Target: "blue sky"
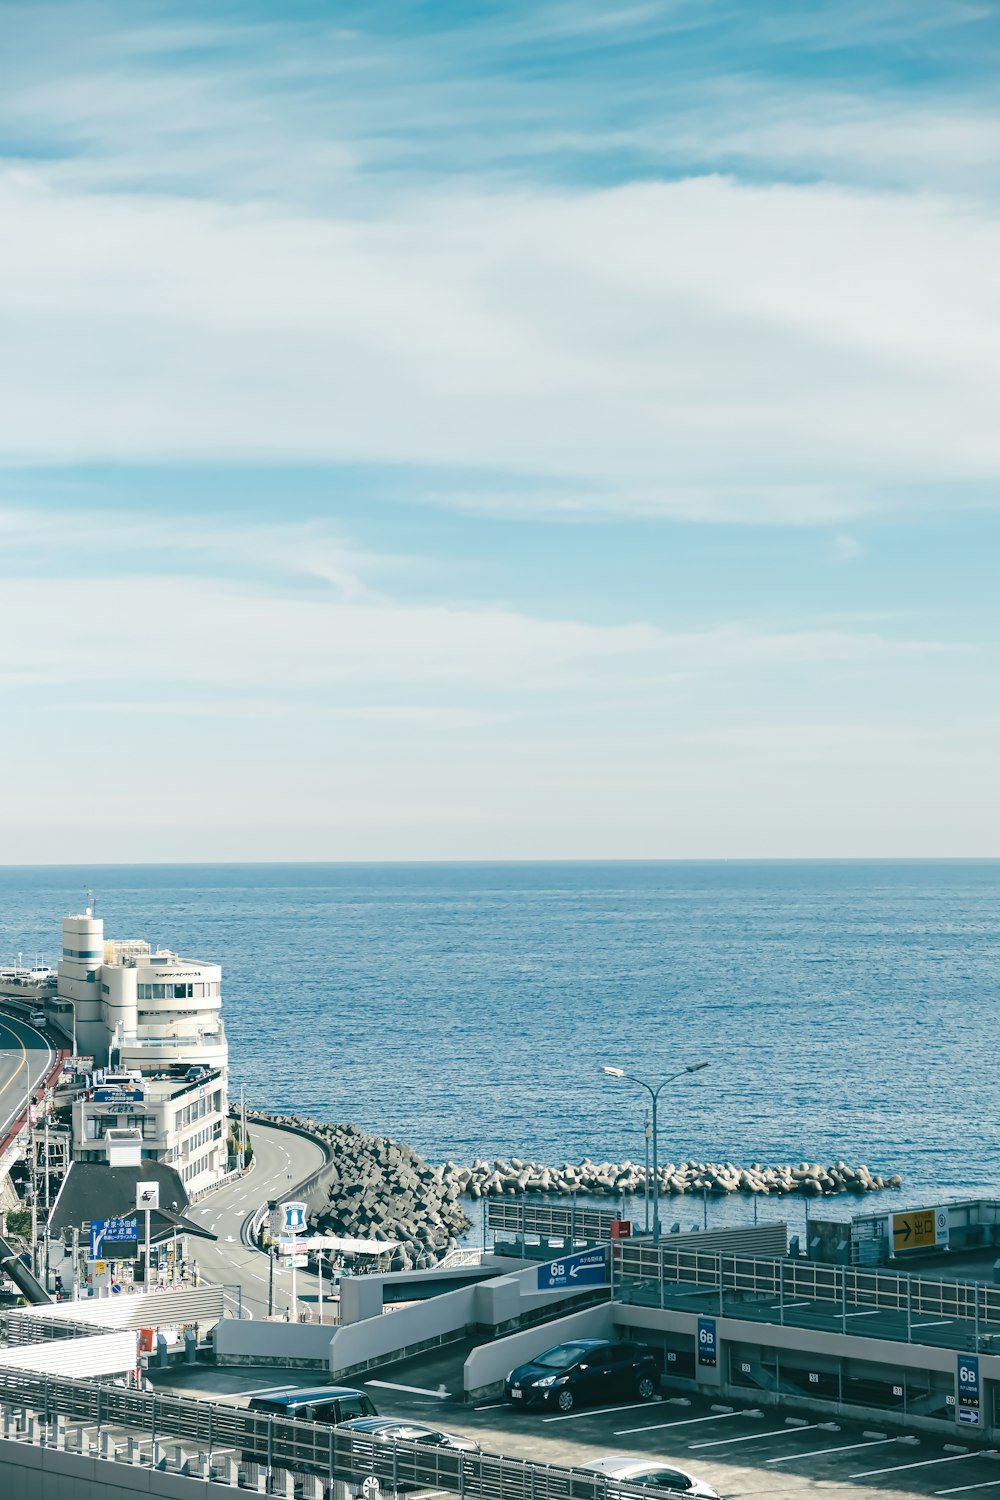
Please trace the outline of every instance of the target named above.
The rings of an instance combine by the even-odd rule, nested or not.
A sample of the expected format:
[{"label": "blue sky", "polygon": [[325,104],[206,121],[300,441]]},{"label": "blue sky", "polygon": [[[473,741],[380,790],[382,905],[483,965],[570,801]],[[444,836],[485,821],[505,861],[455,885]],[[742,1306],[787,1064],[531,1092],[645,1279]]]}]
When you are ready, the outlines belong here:
[{"label": "blue sky", "polygon": [[7,860],[1000,855],[998,636],[1000,133],[995,86],[1000,36],[997,4],[725,4],[702,0],[482,5],[0,3],[0,548],[4,576],[0,676],[9,717],[31,730],[5,738],[3,841]]}]

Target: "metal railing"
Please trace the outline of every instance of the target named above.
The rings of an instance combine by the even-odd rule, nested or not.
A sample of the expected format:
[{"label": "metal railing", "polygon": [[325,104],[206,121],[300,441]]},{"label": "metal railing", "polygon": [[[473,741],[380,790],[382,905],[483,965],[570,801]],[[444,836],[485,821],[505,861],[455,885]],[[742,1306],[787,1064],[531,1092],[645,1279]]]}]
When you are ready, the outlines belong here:
[{"label": "metal railing", "polygon": [[816,1315],[847,1330],[847,1320],[863,1313],[883,1312],[884,1320],[863,1326],[872,1336],[927,1343],[922,1331],[937,1319],[966,1328],[968,1347],[980,1347],[982,1340],[1000,1336],[1000,1286],[976,1281],[947,1281],[854,1266],[837,1266],[796,1259],[740,1256],[625,1241],[613,1259],[614,1293],[617,1300],[692,1310],[694,1302],[706,1301],[705,1311],[775,1323],[810,1327]]},{"label": "metal railing", "polygon": [[619,1218],[618,1213],[586,1207],[578,1207],[575,1203],[565,1206],[534,1202],[526,1198],[486,1200],[486,1225],[489,1230],[512,1232],[522,1237],[529,1235],[568,1239],[572,1241],[605,1242],[611,1238],[611,1224]]},{"label": "metal railing", "polygon": [[609,1500],[609,1493],[624,1500],[666,1500],[677,1492],[646,1486],[637,1487],[585,1471],[485,1454],[435,1448],[411,1441],[384,1442],[365,1434],[308,1421],[290,1420],[232,1406],[135,1391],[95,1382],[77,1381],[0,1368],[0,1403],[36,1412],[46,1424],[60,1418],[97,1429],[118,1428],[141,1434],[152,1443],[178,1439],[195,1444],[211,1465],[213,1453],[224,1451],[245,1466],[253,1464],[270,1476],[279,1469],[357,1484],[374,1475],[383,1489],[443,1489],[474,1500]]}]

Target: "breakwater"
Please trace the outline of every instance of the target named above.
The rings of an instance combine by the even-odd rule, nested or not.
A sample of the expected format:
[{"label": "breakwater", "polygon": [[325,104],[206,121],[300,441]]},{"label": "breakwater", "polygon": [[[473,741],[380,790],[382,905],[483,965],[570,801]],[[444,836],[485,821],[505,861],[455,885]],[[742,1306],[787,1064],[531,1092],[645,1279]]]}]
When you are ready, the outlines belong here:
[{"label": "breakwater", "polygon": [[[387,1137],[369,1135],[352,1125],[326,1123],[298,1115],[286,1116],[262,1111],[248,1111],[249,1118],[297,1127],[324,1142],[331,1158],[317,1173],[306,1195],[312,1232],[342,1235],[400,1244],[393,1265],[404,1269],[430,1267],[458,1243],[458,1237],[471,1226],[460,1200],[526,1194],[622,1198],[645,1193],[646,1175],[644,1164],[583,1161],[554,1168],[520,1158],[477,1160],[469,1167],[450,1161],[433,1167],[410,1146]],[[850,1166],[841,1159],[829,1166],[804,1162],[795,1167],[688,1161],[664,1164],[659,1171],[660,1195],[675,1197],[687,1194],[796,1194],[813,1197],[842,1193],[863,1194],[902,1187],[901,1176],[872,1173],[866,1165]]]},{"label": "breakwater", "polygon": [[248,1118],[298,1127],[324,1142],[332,1155],[305,1196],[311,1231],[400,1244],[392,1263],[396,1269],[425,1268],[435,1264],[448,1250],[458,1247],[458,1236],[470,1227],[470,1221],[459,1203],[460,1189],[445,1178],[444,1169],[432,1167],[411,1147],[386,1137],[372,1136],[349,1124],[328,1124],[297,1115],[285,1116],[250,1110]]},{"label": "breakwater", "polygon": [[[687,1193],[738,1194],[799,1194],[811,1196],[844,1193],[865,1193],[902,1187],[902,1176],[872,1173],[866,1165],[851,1166],[841,1159],[829,1166],[804,1161],[797,1165],[766,1166],[756,1162],[744,1168],[730,1162],[712,1163],[689,1160],[678,1163],[668,1162],[658,1169],[660,1195],[679,1196]],[[442,1182],[471,1198],[529,1193],[622,1197],[645,1192],[647,1176],[645,1164],[584,1161],[555,1168],[513,1157],[509,1160],[476,1161],[470,1169],[449,1161],[442,1170]]]}]

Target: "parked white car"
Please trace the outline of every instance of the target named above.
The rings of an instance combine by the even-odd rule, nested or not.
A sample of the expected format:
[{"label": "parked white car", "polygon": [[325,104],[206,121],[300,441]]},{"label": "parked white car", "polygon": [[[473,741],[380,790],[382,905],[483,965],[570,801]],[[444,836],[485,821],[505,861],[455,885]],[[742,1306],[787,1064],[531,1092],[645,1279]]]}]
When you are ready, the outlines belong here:
[{"label": "parked white car", "polygon": [[651,1485],[663,1489],[672,1490],[696,1500],[720,1500],[719,1493],[708,1481],[679,1467],[670,1461],[646,1456],[611,1455],[590,1460],[579,1467],[631,1485]]}]

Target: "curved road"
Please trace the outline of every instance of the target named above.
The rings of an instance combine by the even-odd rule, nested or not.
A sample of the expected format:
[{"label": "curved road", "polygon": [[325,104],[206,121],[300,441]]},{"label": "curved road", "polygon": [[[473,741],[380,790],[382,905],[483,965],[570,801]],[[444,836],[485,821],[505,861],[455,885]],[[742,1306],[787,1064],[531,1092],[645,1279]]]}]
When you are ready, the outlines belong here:
[{"label": "curved road", "polygon": [[18,1116],[24,1110],[27,1096],[39,1086],[55,1060],[55,1050],[42,1030],[5,1012],[0,1012],[0,1141],[4,1138]]},{"label": "curved road", "polygon": [[[267,1254],[241,1244],[240,1233],[244,1221],[262,1202],[288,1197],[294,1184],[307,1178],[325,1159],[319,1146],[291,1132],[251,1122],[249,1132],[254,1151],[254,1165],[246,1177],[216,1190],[188,1211],[188,1217],[219,1236],[216,1242],[192,1240],[189,1248],[204,1281],[227,1284],[227,1311],[236,1316],[242,1291],[243,1315],[261,1319],[267,1315],[269,1266]],[[291,1302],[291,1274],[274,1261],[274,1312],[282,1314]],[[296,1276],[296,1298],[315,1318],[318,1298],[317,1278],[300,1271]]]}]

